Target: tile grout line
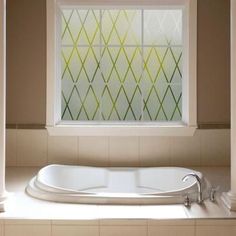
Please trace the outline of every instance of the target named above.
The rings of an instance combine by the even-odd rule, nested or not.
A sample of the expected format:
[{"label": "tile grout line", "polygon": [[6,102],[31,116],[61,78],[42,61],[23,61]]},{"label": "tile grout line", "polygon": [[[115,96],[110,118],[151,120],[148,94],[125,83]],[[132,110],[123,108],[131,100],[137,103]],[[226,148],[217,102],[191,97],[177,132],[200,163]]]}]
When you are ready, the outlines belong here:
[{"label": "tile grout line", "polygon": [[108,165],[110,168],[111,164],[110,151],[110,141],[111,137],[109,135],[108,137]]},{"label": "tile grout line", "polygon": [[141,158],[140,145],[140,141],[141,137],[139,135],[138,137],[138,167],[141,167]]},{"label": "tile grout line", "polygon": [[15,139],[16,144],[15,142],[16,148],[16,166],[18,167],[19,166],[18,155],[18,150],[19,152],[18,147],[18,132],[19,132],[17,128],[16,130],[16,141]]},{"label": "tile grout line", "polygon": [[49,135],[47,131],[47,138],[46,136],[47,140],[46,150],[47,148],[46,153],[46,163],[48,166],[49,162],[49,147],[48,149],[49,145]]},{"label": "tile grout line", "polygon": [[78,160],[80,159],[79,154],[79,145],[80,139],[79,141],[79,136],[77,136],[76,139],[76,146],[77,144],[76,153],[76,163],[78,166],[80,161]]},{"label": "tile grout line", "polygon": [[52,228],[53,224],[53,222],[54,221],[50,220],[50,232],[51,230],[50,235],[53,236]]}]

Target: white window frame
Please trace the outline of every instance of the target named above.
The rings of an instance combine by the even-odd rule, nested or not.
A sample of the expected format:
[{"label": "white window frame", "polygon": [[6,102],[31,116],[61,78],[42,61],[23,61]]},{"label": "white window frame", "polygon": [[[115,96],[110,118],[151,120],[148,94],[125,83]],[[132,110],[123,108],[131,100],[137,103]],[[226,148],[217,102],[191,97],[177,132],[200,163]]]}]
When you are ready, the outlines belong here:
[{"label": "white window frame", "polygon": [[[197,62],[197,0],[116,0],[47,0],[47,106],[46,127],[50,135],[77,136],[192,136],[197,128],[197,70],[196,66]],[[110,122],[106,123],[102,122],[77,122],[73,121],[69,122],[61,121],[61,109],[58,105],[58,99],[61,99],[60,82],[57,77],[59,68],[57,59],[60,51],[57,41],[60,36],[57,34],[59,7],[65,5],[87,7],[94,7],[121,6],[137,8],[136,5],[144,9],[157,6],[170,7],[182,7],[184,12],[183,25],[184,30],[183,35],[184,44],[183,59],[182,106],[182,122],[133,122]]]}]

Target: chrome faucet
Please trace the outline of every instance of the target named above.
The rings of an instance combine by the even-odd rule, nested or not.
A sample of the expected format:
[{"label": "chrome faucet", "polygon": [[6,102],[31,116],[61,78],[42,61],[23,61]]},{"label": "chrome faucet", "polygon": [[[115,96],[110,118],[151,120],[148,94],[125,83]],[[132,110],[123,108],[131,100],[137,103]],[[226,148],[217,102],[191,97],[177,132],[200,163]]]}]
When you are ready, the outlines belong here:
[{"label": "chrome faucet", "polygon": [[182,178],[182,181],[185,182],[190,178],[188,177],[194,177],[196,179],[198,190],[198,201],[197,201],[200,205],[203,201],[202,190],[202,185],[201,178],[195,173],[190,173],[188,174]]}]

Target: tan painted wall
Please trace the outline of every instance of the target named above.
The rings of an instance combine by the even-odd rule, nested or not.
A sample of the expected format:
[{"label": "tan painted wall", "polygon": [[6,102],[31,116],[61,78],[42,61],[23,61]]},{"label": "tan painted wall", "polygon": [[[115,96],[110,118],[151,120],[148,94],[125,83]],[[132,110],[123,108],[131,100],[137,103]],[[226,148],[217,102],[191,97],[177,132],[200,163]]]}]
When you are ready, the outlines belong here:
[{"label": "tan painted wall", "polygon": [[[7,0],[7,124],[45,124],[46,116],[46,0]],[[210,123],[225,124],[229,123],[230,115],[229,84],[230,86],[229,67],[230,64],[229,39],[230,20],[229,15],[229,0],[198,0],[198,100],[198,123],[203,124]]]},{"label": "tan painted wall", "polygon": [[44,124],[46,119],[46,0],[7,0],[7,123],[26,124]]},{"label": "tan painted wall", "polygon": [[198,0],[198,70],[197,68],[198,76],[198,124],[211,123],[230,123],[230,0]]}]

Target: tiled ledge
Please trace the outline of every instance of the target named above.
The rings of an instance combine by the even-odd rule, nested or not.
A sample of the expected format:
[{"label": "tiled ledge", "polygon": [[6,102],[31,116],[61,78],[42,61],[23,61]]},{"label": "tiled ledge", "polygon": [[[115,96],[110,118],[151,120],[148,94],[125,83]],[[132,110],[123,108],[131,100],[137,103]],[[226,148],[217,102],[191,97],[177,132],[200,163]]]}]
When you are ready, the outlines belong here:
[{"label": "tiled ledge", "polygon": [[157,221],[149,220],[125,220],[95,221],[91,222],[85,221],[58,221],[42,220],[44,221],[34,220],[30,221],[24,220],[5,220],[0,222],[0,236],[32,236],[30,235],[38,236],[73,236],[77,235],[86,236],[155,236],[217,236],[225,235],[230,236],[235,236],[236,232],[236,220],[206,220],[202,221],[198,220],[180,220],[182,221],[174,220],[155,220]]},{"label": "tiled ledge", "polygon": [[[6,175],[6,182],[7,188],[10,193],[9,197],[6,203],[6,213],[0,213],[0,236],[65,236],[63,235],[72,236],[78,235],[95,236],[153,236],[157,235],[162,236],[182,235],[193,236],[213,236],[223,235],[232,236],[236,235],[236,213],[228,211],[218,199],[216,204],[206,200],[205,205],[192,204],[191,208],[186,208],[182,205],[126,206],[93,205],[65,204],[55,203],[34,199],[26,195],[24,191],[26,184],[37,172],[39,168],[19,167],[7,168]],[[200,167],[195,169],[202,171],[205,176],[215,185],[220,185],[222,191],[227,191],[229,187],[229,168],[206,168]]]},{"label": "tiled ledge", "polygon": [[[12,167],[7,169],[6,176],[6,186],[10,196],[6,202],[6,212],[0,214],[0,219],[38,219],[43,220],[47,219],[62,220],[77,220],[112,219],[167,219],[171,220],[182,219],[227,218],[227,219],[236,218],[236,213],[227,210],[218,198],[216,204],[206,200],[203,205],[193,204],[189,209],[180,204],[172,205],[135,205],[131,206],[113,205],[95,205],[73,204],[66,204],[49,202],[35,199],[28,196],[25,192],[25,187],[30,179],[37,173],[38,168],[20,167]],[[229,187],[229,168],[215,167],[205,168],[201,167],[192,169],[200,170],[212,182],[213,186],[221,185],[220,186],[221,191],[228,191]]]}]

